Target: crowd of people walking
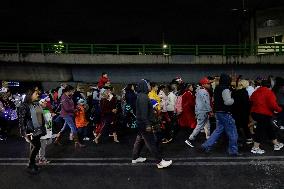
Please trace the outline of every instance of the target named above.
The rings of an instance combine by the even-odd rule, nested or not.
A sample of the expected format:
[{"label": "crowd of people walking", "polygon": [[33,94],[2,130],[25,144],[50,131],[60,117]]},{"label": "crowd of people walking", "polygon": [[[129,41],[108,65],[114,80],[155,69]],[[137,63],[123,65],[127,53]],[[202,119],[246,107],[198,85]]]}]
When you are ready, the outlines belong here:
[{"label": "crowd of people walking", "polygon": [[[38,172],[38,164],[43,165],[50,163],[45,156],[46,147],[52,143],[60,146],[65,130],[70,130],[69,139],[73,141],[75,148],[86,148],[86,141],[91,140],[97,145],[103,145],[111,136],[114,143],[120,143],[120,135],[123,128],[133,129],[138,133],[133,148],[132,163],[139,163],[147,160],[139,155],[144,145],[148,148],[155,159],[158,168],[164,168],[171,165],[173,161],[164,159],[160,151],[160,144],[166,144],[174,141],[178,132],[184,132],[188,135],[185,144],[202,152],[209,153],[218,139],[225,133],[228,140],[228,155],[233,156],[240,156],[238,144],[251,145],[251,154],[264,154],[265,152],[260,145],[267,139],[271,140],[275,151],[281,150],[284,146],[277,138],[276,131],[284,129],[284,115],[282,110],[284,106],[284,79],[279,77],[259,78],[255,80],[245,79],[241,76],[233,78],[226,73],[219,76],[201,78],[198,83],[185,83],[179,76],[166,84],[160,84],[143,79],[134,84],[129,84],[121,91],[115,91],[107,74],[103,73],[96,86],[91,86],[88,91],[83,91],[70,85],[64,84],[55,89],[45,91],[38,86],[33,86],[22,96],[18,94],[12,94],[8,88],[2,87],[0,95],[0,140],[5,140],[9,135],[10,129],[14,126],[19,125],[21,136],[32,145],[28,169],[32,173]],[[196,137],[204,132],[205,140],[200,146],[196,142]]]}]

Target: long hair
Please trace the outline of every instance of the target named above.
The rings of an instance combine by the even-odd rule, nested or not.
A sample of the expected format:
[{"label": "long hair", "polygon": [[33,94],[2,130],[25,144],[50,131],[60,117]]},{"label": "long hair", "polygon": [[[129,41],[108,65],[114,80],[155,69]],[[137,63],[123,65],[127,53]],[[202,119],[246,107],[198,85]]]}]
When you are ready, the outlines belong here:
[{"label": "long hair", "polygon": [[31,104],[32,104],[32,96],[33,94],[36,90],[36,88],[31,88],[33,89],[28,89],[26,92],[26,97],[25,95],[24,103]]}]

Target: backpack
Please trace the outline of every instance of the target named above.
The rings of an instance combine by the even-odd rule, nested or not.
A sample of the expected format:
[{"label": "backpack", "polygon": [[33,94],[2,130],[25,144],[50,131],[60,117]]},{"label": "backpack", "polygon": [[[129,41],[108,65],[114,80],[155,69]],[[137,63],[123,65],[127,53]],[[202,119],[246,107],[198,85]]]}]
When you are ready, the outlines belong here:
[{"label": "backpack", "polygon": [[181,114],[183,110],[182,109],[182,96],[184,95],[179,95],[181,96],[178,96],[176,101],[175,108],[175,112],[177,115]]}]

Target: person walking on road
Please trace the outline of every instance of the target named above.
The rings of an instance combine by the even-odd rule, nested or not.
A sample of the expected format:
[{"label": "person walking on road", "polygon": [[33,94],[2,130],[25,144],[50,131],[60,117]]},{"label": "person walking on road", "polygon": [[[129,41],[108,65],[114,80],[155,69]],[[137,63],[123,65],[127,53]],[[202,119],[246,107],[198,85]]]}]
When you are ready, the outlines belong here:
[{"label": "person walking on road", "polygon": [[168,167],[172,164],[172,160],[167,161],[163,159],[162,158],[155,139],[155,134],[154,136],[152,125],[154,121],[154,118],[153,107],[148,96],[148,95],[150,88],[149,82],[146,80],[142,79],[138,84],[137,90],[138,92],[136,104],[136,112],[137,120],[138,132],[134,146],[133,151],[132,158],[132,162],[133,164],[138,163],[145,162],[147,158],[140,157],[140,153],[144,145],[148,148],[154,157],[156,161],[157,166],[159,169]]},{"label": "person walking on road", "polygon": [[234,102],[234,100],[231,96],[231,92],[230,88],[231,84],[231,79],[229,75],[225,74],[221,74],[219,84],[216,88],[214,92],[214,109],[216,116],[216,128],[212,134],[207,141],[203,143],[201,147],[201,150],[206,152],[210,151],[215,143],[220,137],[225,130],[226,135],[228,136],[229,142],[228,152],[230,156],[237,156],[239,155],[238,150],[238,146],[237,142],[238,138],[238,135],[235,123],[235,121],[232,116],[231,111],[232,113],[232,106]]},{"label": "person walking on road", "polygon": [[264,154],[265,152],[264,150],[260,149],[260,143],[264,141],[266,134],[268,137],[268,139],[270,139],[274,145],[274,151],[279,151],[284,146],[283,143],[278,142],[276,138],[275,132],[273,131],[272,122],[272,117],[274,113],[278,113],[282,111],[282,109],[277,103],[275,94],[271,91],[270,86],[271,85],[269,80],[263,80],[262,83],[261,87],[258,88],[252,95],[250,99],[252,105],[251,109],[251,113],[253,120],[257,122],[256,125],[255,133],[254,138],[254,145],[251,151],[254,154]]},{"label": "person walking on road", "polygon": [[43,111],[38,102],[39,92],[36,88],[34,88],[27,91],[26,96],[24,102],[20,105],[19,110],[19,123],[20,133],[23,138],[25,138],[26,141],[31,144],[31,150],[29,160],[29,164],[27,168],[27,171],[32,174],[36,174],[40,172],[39,171],[37,164],[36,166],[36,157],[41,147],[41,143],[40,138],[45,135],[46,135],[45,123],[43,115]]},{"label": "person walking on road", "polygon": [[191,147],[194,147],[193,141],[194,141],[196,137],[200,132],[203,128],[205,129],[206,139],[208,139],[210,135],[210,126],[209,117],[213,115],[211,104],[212,106],[212,101],[210,96],[209,91],[211,87],[211,81],[206,77],[201,79],[199,83],[201,86],[197,87],[196,94],[195,113],[197,121],[197,125],[189,137],[190,138],[184,142]]}]

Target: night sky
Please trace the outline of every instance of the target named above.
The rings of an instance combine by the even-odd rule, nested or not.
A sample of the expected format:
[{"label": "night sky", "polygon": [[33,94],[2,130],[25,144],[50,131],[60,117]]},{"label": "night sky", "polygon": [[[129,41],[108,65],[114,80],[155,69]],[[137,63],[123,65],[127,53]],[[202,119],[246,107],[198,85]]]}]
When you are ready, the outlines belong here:
[{"label": "night sky", "polygon": [[[56,3],[39,1],[38,4],[12,0],[0,3],[0,20],[1,26],[0,35],[0,41],[27,42],[54,42],[60,40],[67,42],[98,43],[161,43],[164,39],[166,43],[177,44],[232,44],[238,42],[238,30],[240,26],[242,14],[242,0],[197,0],[161,2],[157,1],[134,1],[130,4],[123,1],[95,1],[91,4],[87,4],[82,1],[73,2],[60,0]],[[250,10],[255,9],[262,9],[266,7],[284,6],[284,0],[244,0],[246,9]],[[239,9],[240,11],[232,11],[232,9]]]}]

